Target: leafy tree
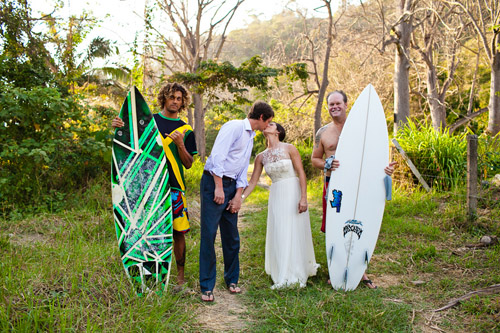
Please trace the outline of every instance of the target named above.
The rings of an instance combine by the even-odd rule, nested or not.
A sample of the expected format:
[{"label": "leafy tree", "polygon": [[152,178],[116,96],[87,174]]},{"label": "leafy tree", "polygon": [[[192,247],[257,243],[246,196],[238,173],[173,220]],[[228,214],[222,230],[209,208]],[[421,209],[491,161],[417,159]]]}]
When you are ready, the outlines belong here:
[{"label": "leafy tree", "polygon": [[82,45],[86,39],[87,34],[91,31],[96,23],[95,18],[84,12],[79,16],[71,16],[68,21],[58,19],[51,14],[47,15],[42,19],[48,24],[47,43],[51,44],[55,50],[52,55],[52,62],[55,66],[50,67],[62,85],[69,87],[73,93],[76,85],[82,86],[86,83],[93,82],[99,82],[99,76],[95,75],[95,72],[92,67],[93,61],[99,58],[103,59],[108,57],[115,52],[111,41],[99,36],[91,40],[89,44],[85,49],[81,50]]},{"label": "leafy tree", "polygon": [[82,184],[90,177],[109,168],[105,160],[109,150],[106,146],[109,135],[109,129],[100,125],[100,121],[107,121],[108,114],[106,109],[95,110],[88,107],[76,96],[68,93],[67,81],[62,80],[58,75],[57,64],[46,49],[47,41],[42,33],[34,33],[32,23],[36,21],[31,15],[31,10],[26,0],[1,0],[0,43],[0,151],[0,207],[4,212],[9,210],[14,206],[44,204],[50,205],[53,198],[62,198],[66,192]]},{"label": "leafy tree", "polygon": [[226,99],[233,99],[238,104],[251,103],[248,99],[244,97],[249,88],[255,88],[262,92],[268,91],[271,87],[269,84],[269,78],[276,78],[280,75],[286,75],[292,80],[300,80],[304,81],[309,77],[304,63],[297,63],[286,66],[280,69],[263,66],[261,56],[255,56],[236,67],[227,61],[223,62],[218,62],[211,60],[202,62],[194,73],[189,72],[185,73],[177,72],[170,76],[168,80],[181,82],[191,87],[195,93],[207,95],[209,102],[221,100],[221,91],[225,91],[229,93]]},{"label": "leafy tree", "polygon": [[[147,16],[145,20],[148,24],[148,30],[157,37],[158,45],[151,49],[159,49],[159,55],[153,58],[160,62],[163,68],[165,68],[171,73],[180,71],[184,72],[195,73],[201,62],[211,59],[218,59],[225,44],[228,25],[232,20],[236,11],[245,0],[222,1],[206,0],[198,0],[196,4],[191,4],[186,0],[156,0],[155,4],[168,19],[169,23],[161,28],[155,26]],[[194,129],[199,153],[201,157],[205,158],[205,129],[204,118],[206,109],[203,96],[194,91],[193,95],[194,113]],[[164,29],[166,25],[173,28],[173,34]],[[191,111],[188,109],[188,120],[192,121]]]},{"label": "leafy tree", "polygon": [[26,0],[0,0],[0,37],[2,41],[0,45],[0,77],[3,83],[8,83],[18,86],[27,88],[44,85],[54,87],[57,85],[51,69],[55,67],[46,48],[41,34],[33,32],[33,20],[30,15],[30,9]]},{"label": "leafy tree", "polygon": [[489,108],[489,117],[488,130],[493,136],[500,132],[500,50],[499,46],[500,42],[500,3],[496,0],[483,1],[463,0],[447,0],[446,2],[457,6],[461,9],[461,13],[470,20],[477,34],[483,45],[484,51],[490,63],[491,72],[491,76]]}]

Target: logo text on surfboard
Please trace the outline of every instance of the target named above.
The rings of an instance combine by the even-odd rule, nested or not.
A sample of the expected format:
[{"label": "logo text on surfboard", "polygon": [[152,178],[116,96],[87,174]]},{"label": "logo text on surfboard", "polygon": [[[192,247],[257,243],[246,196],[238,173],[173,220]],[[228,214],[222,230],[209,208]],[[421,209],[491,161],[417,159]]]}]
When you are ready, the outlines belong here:
[{"label": "logo text on surfboard", "polygon": [[363,231],[362,227],[363,225],[361,221],[351,219],[345,222],[345,225],[343,229],[343,232],[344,238],[348,232],[354,232],[358,237],[359,240]]}]

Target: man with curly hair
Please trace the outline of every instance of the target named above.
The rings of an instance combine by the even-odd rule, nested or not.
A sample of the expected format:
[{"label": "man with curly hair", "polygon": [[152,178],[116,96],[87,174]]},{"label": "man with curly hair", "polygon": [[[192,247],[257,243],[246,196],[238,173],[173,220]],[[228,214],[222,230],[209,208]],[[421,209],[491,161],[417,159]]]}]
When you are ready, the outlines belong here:
[{"label": "man with curly hair", "polygon": [[[186,254],[185,235],[190,229],[188,214],[185,195],[185,189],[184,168],[188,169],[192,167],[193,157],[197,152],[194,132],[190,125],[179,118],[179,113],[189,105],[190,101],[190,97],[186,88],[178,83],[167,83],[161,89],[157,97],[161,112],[153,115],[162,138],[163,147],[166,155],[169,175],[169,181],[171,192],[173,215],[173,225],[174,251],[177,267],[177,281],[178,287],[173,290],[180,291],[185,282],[184,275],[184,270]],[[112,120],[112,127],[124,127],[123,121],[118,116]]]}]

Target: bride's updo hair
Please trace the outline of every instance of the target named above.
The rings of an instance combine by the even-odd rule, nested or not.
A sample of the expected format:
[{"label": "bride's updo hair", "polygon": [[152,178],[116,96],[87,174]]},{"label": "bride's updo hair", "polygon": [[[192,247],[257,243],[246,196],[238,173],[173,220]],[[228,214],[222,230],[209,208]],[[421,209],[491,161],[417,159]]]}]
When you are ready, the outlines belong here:
[{"label": "bride's updo hair", "polygon": [[279,141],[281,142],[285,139],[286,133],[285,128],[284,130],[283,126],[278,123],[275,122],[277,130],[279,134]]}]

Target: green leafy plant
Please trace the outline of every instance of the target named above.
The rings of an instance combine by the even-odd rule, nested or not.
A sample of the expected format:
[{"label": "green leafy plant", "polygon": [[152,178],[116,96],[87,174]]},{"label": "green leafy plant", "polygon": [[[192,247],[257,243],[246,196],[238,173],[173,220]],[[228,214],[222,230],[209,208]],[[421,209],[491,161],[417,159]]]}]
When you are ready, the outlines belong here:
[{"label": "green leafy plant", "polygon": [[480,179],[486,179],[492,177],[500,172],[500,136],[498,133],[494,138],[486,134],[481,134],[478,139],[478,166]]},{"label": "green leafy plant", "polygon": [[438,189],[448,190],[464,182],[466,178],[467,156],[467,151],[465,134],[457,135],[450,135],[447,131],[443,130],[438,131],[434,130],[431,124],[423,124],[419,126],[414,122],[410,120],[406,126],[397,132],[396,138],[401,146],[420,172],[428,184]]},{"label": "green leafy plant", "polygon": [[63,97],[55,88],[38,87],[31,89],[18,88],[7,84],[0,84],[0,121],[3,125],[0,129],[0,185],[1,209],[5,211],[14,205],[45,206],[52,209],[56,208],[53,202],[62,201],[65,193],[82,184],[88,179],[108,170],[110,137],[109,130],[101,130],[100,121],[105,121],[105,117],[92,118],[92,111],[81,105],[77,98],[72,96]]}]

